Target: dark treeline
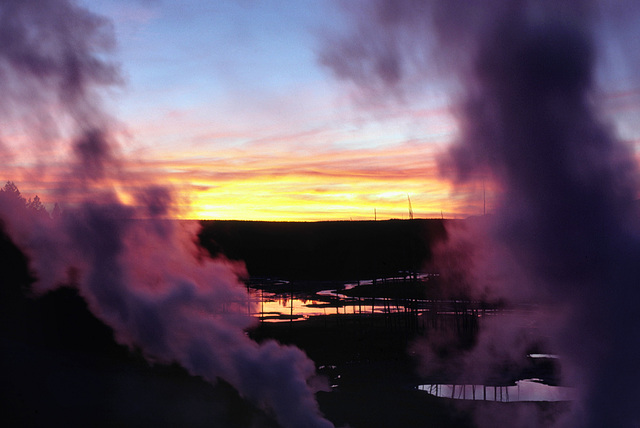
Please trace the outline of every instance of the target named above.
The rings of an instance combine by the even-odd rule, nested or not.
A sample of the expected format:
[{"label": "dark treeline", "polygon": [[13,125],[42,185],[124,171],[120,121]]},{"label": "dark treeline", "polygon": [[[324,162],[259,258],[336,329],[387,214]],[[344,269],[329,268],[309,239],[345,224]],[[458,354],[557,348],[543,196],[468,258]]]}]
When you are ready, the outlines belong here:
[{"label": "dark treeline", "polygon": [[288,222],[236,221],[202,221],[203,228],[199,236],[201,245],[209,251],[212,256],[224,255],[231,259],[244,261],[251,277],[277,277],[295,280],[363,279],[396,276],[401,271],[418,271],[430,260],[433,243],[446,238],[445,223],[452,220],[428,219],[364,221]]},{"label": "dark treeline", "polygon": [[26,209],[37,215],[55,218],[61,216],[61,210],[58,204],[56,202],[50,214],[37,194],[32,198],[27,199],[23,196],[18,188],[13,181],[7,181],[5,185],[0,190],[0,203],[5,204],[14,209]]}]

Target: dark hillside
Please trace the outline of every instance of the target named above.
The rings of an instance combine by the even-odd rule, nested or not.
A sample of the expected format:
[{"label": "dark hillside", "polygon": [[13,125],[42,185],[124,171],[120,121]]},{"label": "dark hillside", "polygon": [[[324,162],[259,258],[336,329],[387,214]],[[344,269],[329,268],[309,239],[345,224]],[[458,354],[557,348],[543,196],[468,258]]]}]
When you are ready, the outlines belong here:
[{"label": "dark hillside", "polygon": [[29,269],[28,260],[3,231],[0,223],[0,364],[4,369],[0,391],[0,426],[25,427],[65,426],[72,427],[203,427],[220,426],[224,427],[277,426],[270,416],[241,398],[231,386],[222,381],[214,386],[199,378],[191,376],[183,369],[175,365],[149,365],[138,352],[132,352],[114,341],[112,330],[93,315],[75,288],[61,287],[40,297],[32,296],[30,285],[34,279]]},{"label": "dark hillside", "polygon": [[221,220],[202,221],[203,228],[199,236],[201,245],[214,256],[223,254],[232,259],[244,261],[251,277],[279,277],[289,279],[311,279],[318,280],[341,279],[361,279],[396,275],[400,271],[418,271],[430,257],[433,243],[446,237],[444,223],[451,220],[429,219],[408,220],[300,222],[219,221]]}]

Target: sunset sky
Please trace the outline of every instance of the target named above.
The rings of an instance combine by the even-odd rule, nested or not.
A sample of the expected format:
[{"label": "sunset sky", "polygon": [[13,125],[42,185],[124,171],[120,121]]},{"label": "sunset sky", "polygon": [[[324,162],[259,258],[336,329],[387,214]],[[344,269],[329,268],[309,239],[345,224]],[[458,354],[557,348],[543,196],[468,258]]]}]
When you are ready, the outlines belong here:
[{"label": "sunset sky", "polygon": [[[455,101],[446,85],[426,77],[416,85],[419,89],[402,100],[376,99],[339,80],[318,58],[324,35],[342,31],[346,20],[335,2],[319,0],[308,1],[194,0],[177,2],[148,0],[83,0],[78,3],[112,22],[117,44],[109,56],[120,65],[124,83],[104,93],[104,109],[118,121],[119,139],[127,170],[140,182],[169,184],[178,194],[182,218],[273,220],[347,220],[378,219],[409,218],[408,196],[416,217],[462,217],[483,213],[483,185],[458,190],[439,178],[435,158],[456,136]],[[14,180],[26,197],[38,194],[49,206],[57,199],[64,205],[64,195],[51,193],[62,154],[53,148],[47,157],[35,159],[28,150],[17,150],[3,161],[8,180]],[[640,98],[636,78],[622,74],[605,79],[608,103],[603,110],[613,119],[619,137],[636,141],[640,132],[637,117]],[[491,207],[492,191],[487,189],[487,207]],[[20,135],[11,136],[19,147]]]}]

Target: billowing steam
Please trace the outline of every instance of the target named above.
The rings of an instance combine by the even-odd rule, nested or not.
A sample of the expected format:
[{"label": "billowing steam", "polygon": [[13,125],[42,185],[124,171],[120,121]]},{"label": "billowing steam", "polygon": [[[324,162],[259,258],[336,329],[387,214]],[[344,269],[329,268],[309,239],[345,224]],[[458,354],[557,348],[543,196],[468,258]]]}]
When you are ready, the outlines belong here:
[{"label": "billowing steam", "polygon": [[554,335],[554,347],[564,357],[566,381],[580,387],[581,395],[570,416],[558,424],[574,427],[636,427],[640,422],[636,387],[640,379],[636,365],[640,358],[640,315],[635,307],[640,270],[640,240],[637,233],[638,166],[631,147],[617,139],[602,118],[597,89],[606,83],[606,73],[621,65],[611,63],[611,43],[622,41],[615,52],[628,54],[626,65],[635,65],[634,49],[624,50],[637,39],[625,39],[630,30],[627,23],[638,17],[638,7],[634,2],[560,1],[380,1],[358,3],[353,34],[328,46],[321,59],[341,77],[352,80],[373,95],[405,93],[420,72],[427,74],[438,68],[430,64],[443,54],[445,66],[455,68],[463,91],[459,109],[460,137],[441,161],[444,175],[458,183],[490,176],[502,193],[487,228],[495,244],[512,257],[509,270],[518,269],[521,282],[513,280],[505,285],[525,289],[523,293],[557,305],[566,315]]},{"label": "billowing steam", "polygon": [[102,110],[98,97],[100,90],[121,80],[118,67],[105,59],[104,53],[115,44],[109,22],[68,0],[1,0],[0,7],[0,85],[3,89],[0,110],[1,118],[28,133],[37,148],[42,149],[56,141],[69,141],[66,180],[59,185],[59,193],[81,188],[88,197],[74,205],[65,207],[62,215],[52,219],[26,213],[6,199],[0,200],[0,217],[11,238],[27,255],[38,279],[34,291],[42,293],[64,284],[76,286],[95,315],[112,327],[117,341],[140,350],[153,361],[180,363],[192,373],[213,382],[218,378],[225,379],[243,395],[258,405],[272,410],[280,423],[287,427],[328,427],[332,425],[320,415],[314,394],[321,384],[316,378],[314,365],[301,350],[268,341],[257,345],[243,332],[254,322],[247,312],[247,293],[238,278],[244,267],[222,259],[213,260],[204,255],[196,244],[197,225],[173,222],[165,219],[171,210],[172,195],[169,189],[155,185],[130,192],[126,205],[116,187],[125,175],[112,122]]},{"label": "billowing steam", "polygon": [[115,45],[111,27],[108,21],[79,7],[72,1],[3,0],[0,4],[0,80],[3,90],[0,112],[5,122],[15,126],[19,126],[43,144],[49,144],[70,126],[76,131],[102,125],[107,117],[101,110],[97,90],[106,86],[120,83],[121,79],[118,66],[104,59],[101,55],[112,49]]}]

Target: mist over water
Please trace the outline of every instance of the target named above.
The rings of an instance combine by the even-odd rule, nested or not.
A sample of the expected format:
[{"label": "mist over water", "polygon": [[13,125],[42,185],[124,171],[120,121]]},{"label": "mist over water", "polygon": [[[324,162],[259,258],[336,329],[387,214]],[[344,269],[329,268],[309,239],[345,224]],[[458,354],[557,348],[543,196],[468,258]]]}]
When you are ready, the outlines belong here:
[{"label": "mist over water", "polygon": [[[640,381],[636,365],[640,357],[639,314],[634,308],[638,295],[640,248],[636,202],[638,189],[637,162],[630,144],[617,139],[611,126],[604,121],[599,90],[611,69],[637,65],[637,53],[624,43],[635,43],[628,22],[638,15],[638,7],[634,2],[563,1],[493,1],[487,2],[379,1],[350,5],[353,33],[329,43],[320,58],[340,77],[354,83],[370,96],[405,96],[422,69],[421,83],[438,74],[437,60],[456,75],[461,87],[458,104],[459,138],[441,158],[442,175],[456,183],[489,180],[500,193],[491,217],[472,223],[467,230],[450,231],[454,241],[471,240],[481,258],[467,263],[467,277],[479,294],[503,295],[512,299],[528,299],[548,305],[562,315],[551,324],[551,346],[562,356],[564,381],[579,388],[579,396],[570,413],[556,423],[564,427],[636,427],[640,421],[635,386]],[[625,64],[609,63],[611,50],[624,53]],[[479,424],[488,423],[485,415],[478,415]],[[490,359],[490,355],[476,353],[476,357]]]},{"label": "mist over water", "polygon": [[[181,364],[191,373],[214,383],[219,378],[226,380],[244,397],[274,413],[279,423],[286,427],[329,427],[333,425],[320,415],[314,392],[325,387],[316,377],[314,363],[299,349],[269,341],[258,344],[247,337],[244,331],[256,321],[247,314],[248,295],[239,277],[245,275],[244,266],[222,258],[210,259],[197,244],[198,224],[169,221],[174,196],[169,188],[159,186],[131,189],[132,175],[125,171],[119,150],[118,125],[102,108],[100,97],[105,88],[123,82],[118,66],[108,60],[108,53],[115,45],[112,26],[109,21],[82,8],[75,2],[66,0],[24,1],[2,0],[0,7],[0,85],[7,90],[0,101],[0,117],[27,134],[35,153],[45,153],[54,143],[69,154],[66,160],[67,173],[56,191],[62,195],[74,191],[85,196],[75,204],[63,207],[63,215],[53,219],[27,213],[5,198],[0,199],[0,217],[5,230],[29,259],[31,269],[37,278],[33,291],[43,293],[63,285],[75,286],[97,317],[111,327],[118,342],[137,349],[154,362]],[[123,202],[122,189],[128,189],[127,203]],[[12,149],[6,141],[2,148],[9,153]]]}]

